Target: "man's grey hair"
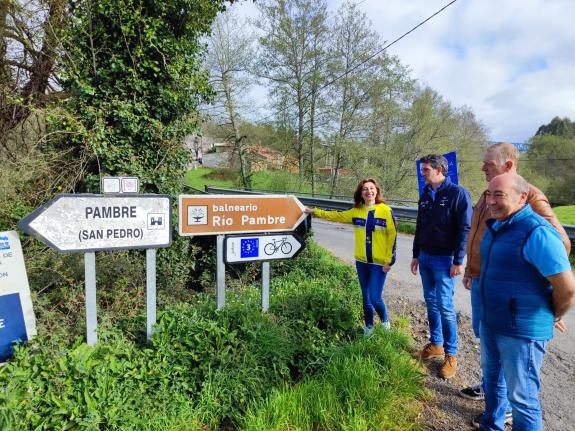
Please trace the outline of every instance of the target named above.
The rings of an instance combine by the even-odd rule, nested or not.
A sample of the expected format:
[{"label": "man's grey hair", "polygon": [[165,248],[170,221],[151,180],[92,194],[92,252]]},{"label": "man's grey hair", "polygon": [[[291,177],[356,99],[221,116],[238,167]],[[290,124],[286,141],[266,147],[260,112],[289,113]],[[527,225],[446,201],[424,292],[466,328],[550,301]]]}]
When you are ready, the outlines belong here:
[{"label": "man's grey hair", "polygon": [[518,175],[514,175],[514,181],[512,185],[512,187],[514,190],[518,195],[522,193],[528,193],[529,191],[529,185],[525,179],[522,176]]},{"label": "man's grey hair", "polygon": [[516,164],[519,158],[519,153],[516,146],[510,143],[503,142],[501,143],[497,143],[492,145],[487,148],[487,152],[491,152],[495,154],[500,165],[502,165],[511,160]]},{"label": "man's grey hair", "polygon": [[441,168],[444,176],[447,176],[448,172],[448,161],[443,155],[439,154],[431,154],[421,158],[419,161],[423,164],[423,163],[428,164],[434,169]]}]

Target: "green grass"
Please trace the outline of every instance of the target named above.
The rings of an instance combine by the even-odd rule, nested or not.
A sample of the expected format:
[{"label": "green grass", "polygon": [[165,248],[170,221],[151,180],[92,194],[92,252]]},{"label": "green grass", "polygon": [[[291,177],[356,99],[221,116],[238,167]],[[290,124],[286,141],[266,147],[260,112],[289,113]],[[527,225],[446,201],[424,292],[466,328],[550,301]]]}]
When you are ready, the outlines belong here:
[{"label": "green grass", "polygon": [[185,184],[198,189],[204,190],[204,185],[211,185],[224,188],[230,188],[236,186],[237,182],[237,173],[227,170],[216,170],[209,168],[201,167],[196,169],[190,170],[186,173],[185,180]]},{"label": "green grass", "polygon": [[408,342],[407,336],[395,331],[386,331],[378,327],[373,336],[348,345],[335,355],[319,375],[306,378],[296,385],[286,385],[276,390],[263,402],[253,406],[247,413],[243,425],[244,429],[265,431],[296,430],[411,430],[420,429],[416,422],[416,418],[420,412],[420,406],[417,400],[422,396],[422,382],[423,374],[413,366],[413,361],[405,352]]},{"label": "green grass", "polygon": [[558,218],[562,224],[571,225],[575,225],[575,205],[568,206],[563,206],[552,208]]},{"label": "green grass", "polygon": [[[252,188],[256,190],[283,191],[293,192],[295,190],[304,193],[311,193],[311,185],[307,183],[302,186],[299,182],[299,177],[295,174],[284,171],[261,171],[253,173],[251,178],[252,182]],[[185,177],[185,183],[192,187],[203,190],[206,185],[210,185],[225,188],[232,188],[240,186],[239,172],[228,169],[215,169],[204,167],[188,171]],[[316,193],[321,194],[329,194],[329,188],[326,183],[320,182],[316,188]]]},{"label": "green grass", "polygon": [[[552,208],[558,218],[562,224],[569,225],[575,225],[575,205],[568,206],[563,206]],[[569,258],[572,268],[575,269],[575,249],[573,249],[570,254]]]},{"label": "green grass", "polygon": [[398,232],[404,233],[406,234],[410,234],[414,235],[416,226],[415,223],[407,222],[398,222],[397,227]]}]

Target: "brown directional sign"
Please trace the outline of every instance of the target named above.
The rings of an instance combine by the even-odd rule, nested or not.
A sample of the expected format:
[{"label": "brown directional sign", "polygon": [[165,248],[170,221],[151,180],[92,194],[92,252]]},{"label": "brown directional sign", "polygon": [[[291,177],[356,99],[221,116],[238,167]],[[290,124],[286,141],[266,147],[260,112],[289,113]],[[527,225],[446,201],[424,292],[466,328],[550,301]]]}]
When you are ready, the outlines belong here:
[{"label": "brown directional sign", "polygon": [[179,195],[179,232],[181,236],[212,235],[238,233],[292,231],[305,218],[304,207],[295,196],[275,195]]}]

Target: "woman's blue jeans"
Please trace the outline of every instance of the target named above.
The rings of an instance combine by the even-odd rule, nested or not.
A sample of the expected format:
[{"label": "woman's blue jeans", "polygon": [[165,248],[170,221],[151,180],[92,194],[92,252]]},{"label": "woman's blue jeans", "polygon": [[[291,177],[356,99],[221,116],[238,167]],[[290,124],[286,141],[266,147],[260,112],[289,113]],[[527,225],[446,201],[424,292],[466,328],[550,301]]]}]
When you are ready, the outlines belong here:
[{"label": "woman's blue jeans", "polygon": [[356,261],[356,266],[363,299],[364,320],[366,327],[373,327],[374,323],[374,308],[383,323],[388,320],[387,310],[382,297],[383,289],[386,277],[386,273],[382,269],[382,265],[370,264]]},{"label": "woman's blue jeans", "polygon": [[456,355],[458,343],[457,324],[453,298],[454,294],[454,281],[450,274],[450,270],[453,260],[452,256],[429,255],[421,250],[418,258],[420,275],[421,275],[424,296],[427,308],[428,319],[430,331],[430,343],[437,345],[443,346],[446,353],[450,355]]},{"label": "woman's blue jeans", "polygon": [[513,417],[513,431],[542,431],[542,414],[538,396],[540,387],[540,371],[546,348],[547,341],[530,340],[512,337],[496,333],[488,328],[481,321],[480,326],[481,360],[485,398],[485,411],[482,417],[481,426],[484,431],[505,431],[504,420],[508,402],[511,404]]}]

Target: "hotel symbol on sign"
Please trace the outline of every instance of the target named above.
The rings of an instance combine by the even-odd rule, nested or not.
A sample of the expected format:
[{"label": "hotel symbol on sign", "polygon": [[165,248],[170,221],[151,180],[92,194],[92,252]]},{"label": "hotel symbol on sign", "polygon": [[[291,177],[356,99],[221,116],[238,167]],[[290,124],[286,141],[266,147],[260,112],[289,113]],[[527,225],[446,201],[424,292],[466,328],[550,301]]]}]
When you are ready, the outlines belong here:
[{"label": "hotel symbol on sign", "polygon": [[208,213],[208,206],[188,206],[188,215],[187,219],[188,225],[208,225],[207,211]]},{"label": "hotel symbol on sign", "polygon": [[147,216],[148,224],[147,222],[148,229],[153,230],[157,230],[166,228],[165,227],[165,214],[161,213],[149,213]]}]

